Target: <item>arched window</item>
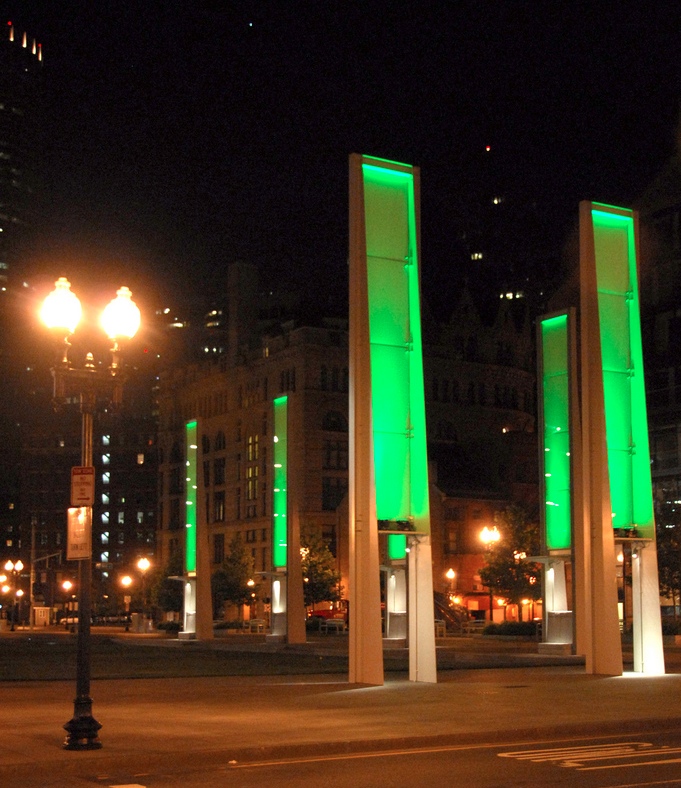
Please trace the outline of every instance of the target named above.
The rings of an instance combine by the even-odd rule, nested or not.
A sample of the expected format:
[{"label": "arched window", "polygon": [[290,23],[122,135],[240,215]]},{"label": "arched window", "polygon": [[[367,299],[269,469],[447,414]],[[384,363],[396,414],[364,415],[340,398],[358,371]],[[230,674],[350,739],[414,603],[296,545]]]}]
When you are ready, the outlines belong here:
[{"label": "arched window", "polygon": [[215,442],[215,451],[225,450],[226,444],[225,435],[223,431],[219,431],[216,435]]}]

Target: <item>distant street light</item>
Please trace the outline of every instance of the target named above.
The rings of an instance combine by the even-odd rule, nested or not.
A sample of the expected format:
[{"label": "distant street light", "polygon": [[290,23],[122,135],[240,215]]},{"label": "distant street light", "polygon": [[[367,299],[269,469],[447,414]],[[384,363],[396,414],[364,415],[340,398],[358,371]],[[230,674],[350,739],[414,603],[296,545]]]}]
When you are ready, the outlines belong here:
[{"label": "distant street light", "polygon": [[[89,470],[93,465],[93,419],[96,402],[101,398],[115,405],[121,404],[124,379],[120,363],[120,340],[133,338],[140,326],[140,311],[131,298],[131,291],[126,287],[119,288],[116,297],[105,308],[100,321],[108,337],[112,340],[110,365],[106,368],[96,367],[92,353],[87,354],[84,366],[75,368],[69,359],[70,339],[80,321],[83,309],[67,278],[60,277],[55,284],[55,290],[45,298],[40,314],[45,325],[59,337],[61,344],[60,356],[52,369],[55,405],[63,404],[70,397],[79,396],[82,421],[82,446],[81,465]],[[92,700],[90,696],[91,657],[90,644],[92,565],[91,531],[93,495],[88,504],[78,503],[84,516],[78,520],[85,536],[81,547],[88,555],[79,554],[79,587],[76,696],[74,703],[74,716],[64,726],[68,734],[64,745],[65,749],[76,750],[97,749],[102,746],[98,734],[101,724],[92,716]]]},{"label": "distant street light", "polygon": [[151,563],[148,558],[144,557],[137,562],[137,567],[141,573],[141,577],[142,583],[141,582],[142,598],[142,611],[143,629],[146,629],[146,599],[145,578],[146,574],[150,567]]}]

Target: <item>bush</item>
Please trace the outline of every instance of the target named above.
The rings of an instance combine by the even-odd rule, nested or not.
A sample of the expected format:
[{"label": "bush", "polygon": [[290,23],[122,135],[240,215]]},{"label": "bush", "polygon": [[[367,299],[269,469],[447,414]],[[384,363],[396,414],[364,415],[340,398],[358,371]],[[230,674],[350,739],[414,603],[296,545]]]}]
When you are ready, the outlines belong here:
[{"label": "bush", "polygon": [[537,637],[537,622],[506,621],[498,624],[494,623],[487,625],[483,631],[483,635],[518,636]]},{"label": "bush", "polygon": [[157,629],[162,631],[173,632],[177,633],[182,629],[180,621],[162,621],[157,624]]},{"label": "bush", "polygon": [[241,621],[237,620],[228,621],[224,620],[214,621],[214,630],[241,629],[245,627],[245,623]]}]

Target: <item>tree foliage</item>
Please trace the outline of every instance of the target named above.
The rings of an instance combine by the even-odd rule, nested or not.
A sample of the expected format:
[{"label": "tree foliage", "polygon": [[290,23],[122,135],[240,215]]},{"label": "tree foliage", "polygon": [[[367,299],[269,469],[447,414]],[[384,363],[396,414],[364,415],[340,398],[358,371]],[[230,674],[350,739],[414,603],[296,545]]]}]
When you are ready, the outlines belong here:
[{"label": "tree foliage", "polygon": [[481,581],[494,593],[504,597],[512,604],[517,604],[523,599],[537,599],[541,597],[540,569],[538,564],[528,562],[525,557],[539,553],[539,527],[537,522],[530,521],[525,511],[519,506],[510,506],[495,515],[495,524],[500,534],[500,540],[492,545],[487,555],[485,565],[480,572]]},{"label": "tree foliage", "polygon": [[301,535],[302,568],[304,588],[304,602],[307,607],[323,601],[337,601],[341,595],[340,574],[337,569],[336,560],[317,531],[312,529],[305,529]]},{"label": "tree foliage", "polygon": [[166,567],[154,570],[149,580],[149,588],[152,604],[166,612],[181,612],[183,605],[183,584],[176,579],[172,579],[183,575],[183,557],[180,551],[172,554]]},{"label": "tree foliage", "polygon": [[656,507],[656,516],[657,526],[656,531],[659,580],[660,590],[662,594],[671,598],[676,612],[676,606],[681,598],[681,512],[677,512],[676,506],[669,504],[663,504]]},{"label": "tree foliage", "polygon": [[248,585],[249,580],[253,580],[254,566],[251,554],[242,541],[240,534],[235,534],[228,546],[228,552],[220,569],[212,574],[211,582],[214,616],[219,618],[223,605],[227,602],[239,606],[251,602],[255,587]]}]

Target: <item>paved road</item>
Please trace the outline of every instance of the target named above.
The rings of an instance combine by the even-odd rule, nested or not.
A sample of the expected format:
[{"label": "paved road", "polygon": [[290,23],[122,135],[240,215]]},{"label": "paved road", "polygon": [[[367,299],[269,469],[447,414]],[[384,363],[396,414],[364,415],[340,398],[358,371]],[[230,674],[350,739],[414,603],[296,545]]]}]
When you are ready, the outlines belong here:
[{"label": "paved road", "polygon": [[412,788],[423,785],[462,786],[469,788],[498,788],[502,786],[562,786],[592,788],[648,786],[680,786],[681,736],[676,730],[647,736],[617,736],[599,739],[529,740],[507,744],[458,745],[405,748],[392,751],[325,756],[323,752],[305,757],[230,764],[204,769],[199,766],[181,773],[166,771],[121,775],[116,779],[134,780],[148,788],[160,786],[192,788],[209,785],[228,785],[237,788],[254,788],[264,785],[337,788],[375,788],[382,786],[393,788]]}]

